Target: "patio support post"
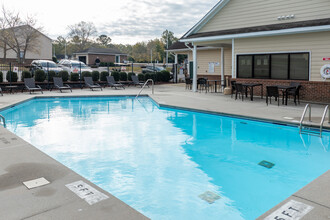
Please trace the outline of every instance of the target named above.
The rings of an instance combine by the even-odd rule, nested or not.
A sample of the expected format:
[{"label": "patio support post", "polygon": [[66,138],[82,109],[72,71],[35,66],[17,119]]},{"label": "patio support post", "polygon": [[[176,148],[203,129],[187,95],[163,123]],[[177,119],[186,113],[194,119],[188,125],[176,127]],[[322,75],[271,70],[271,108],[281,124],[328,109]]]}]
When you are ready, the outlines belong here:
[{"label": "patio support post", "polygon": [[235,39],[232,39],[232,78],[236,78],[235,75]]},{"label": "patio support post", "polygon": [[193,54],[193,86],[192,90],[193,92],[197,92],[197,47],[194,43]]},{"label": "patio support post", "polygon": [[222,91],[224,91],[225,83],[224,68],[224,47],[221,47],[221,87]]},{"label": "patio support post", "polygon": [[178,54],[175,54],[175,64],[178,64]]}]

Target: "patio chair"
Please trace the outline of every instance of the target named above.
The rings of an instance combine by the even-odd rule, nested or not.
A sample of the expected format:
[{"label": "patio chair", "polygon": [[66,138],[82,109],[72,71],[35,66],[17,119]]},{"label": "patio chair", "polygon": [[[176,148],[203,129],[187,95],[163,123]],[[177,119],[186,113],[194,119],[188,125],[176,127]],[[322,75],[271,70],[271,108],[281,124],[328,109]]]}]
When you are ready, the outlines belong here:
[{"label": "patio chair", "polygon": [[42,88],[38,85],[35,85],[35,81],[34,78],[24,78],[24,83],[26,88],[27,88],[31,95],[31,92],[38,91],[39,91],[43,94]]},{"label": "patio chair", "polygon": [[233,94],[236,94],[236,84],[235,86],[236,82],[237,81],[232,80],[231,82],[230,80],[231,88],[231,92],[232,90],[231,95],[231,99],[233,96]]},{"label": "patio chair", "polygon": [[61,77],[53,77],[54,85],[55,88],[59,89],[62,94],[62,90],[70,90],[72,93],[72,91],[71,87],[67,84],[65,84],[64,86],[63,81]]},{"label": "patio chair", "polygon": [[186,89],[190,89],[191,91],[192,87],[192,80],[190,78],[186,78],[185,81],[186,85]]},{"label": "patio chair", "polygon": [[242,102],[244,99],[245,91],[243,85],[240,83],[235,83],[235,100],[236,100],[238,95],[242,98]]},{"label": "patio chair", "polygon": [[208,93],[209,88],[211,87],[208,82],[207,79],[208,78],[201,78],[197,79],[197,84],[199,87],[200,93],[204,88],[206,93],[207,91]]},{"label": "patio chair", "polygon": [[[144,84],[145,83],[140,83],[137,76],[133,75],[131,76],[132,80],[132,85],[138,86],[137,85],[141,87],[142,88]],[[148,87],[150,86],[148,85],[147,85]]]},{"label": "patio chair", "polygon": [[116,83],[113,76],[107,76],[106,78],[107,80],[108,86],[113,87],[116,89],[119,88],[125,89],[123,84],[119,83]]},{"label": "patio chair", "polygon": [[275,101],[278,101],[278,107],[279,105],[279,99],[280,99],[278,88],[277,86],[266,86],[266,102],[268,107],[268,98],[269,96],[270,103],[271,105],[271,97],[275,97]]},{"label": "patio chair", "polygon": [[95,91],[92,89],[100,89],[102,92],[102,87],[97,83],[94,84],[93,79],[92,81],[92,77],[84,77],[84,79],[85,85],[93,91]]},{"label": "patio chair", "polygon": [[296,99],[297,100],[298,98],[298,104],[300,104],[300,97],[299,92],[301,88],[302,87],[300,83],[296,82],[292,82],[291,81],[290,86],[295,86],[295,88],[293,89],[289,89],[287,92],[288,97],[293,96],[295,105],[297,105]]}]

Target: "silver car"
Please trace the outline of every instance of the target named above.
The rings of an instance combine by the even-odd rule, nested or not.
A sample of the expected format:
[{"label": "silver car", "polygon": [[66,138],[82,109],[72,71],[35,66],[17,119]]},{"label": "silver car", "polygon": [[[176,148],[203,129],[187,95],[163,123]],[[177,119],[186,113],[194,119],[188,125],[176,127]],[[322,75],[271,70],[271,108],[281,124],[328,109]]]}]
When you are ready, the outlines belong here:
[{"label": "silver car", "polygon": [[59,66],[64,70],[68,72],[69,74],[74,73],[80,73],[80,69],[81,71],[82,72],[86,71],[88,72],[92,72],[92,69],[89,67],[84,63],[80,61],[74,60],[63,59],[59,62]]},{"label": "silver car", "polygon": [[33,60],[31,64],[31,72],[33,73],[36,71],[34,70],[40,69],[47,73],[49,71],[53,71],[57,73],[63,70],[62,68],[58,67],[56,63],[52,61],[48,60]]}]

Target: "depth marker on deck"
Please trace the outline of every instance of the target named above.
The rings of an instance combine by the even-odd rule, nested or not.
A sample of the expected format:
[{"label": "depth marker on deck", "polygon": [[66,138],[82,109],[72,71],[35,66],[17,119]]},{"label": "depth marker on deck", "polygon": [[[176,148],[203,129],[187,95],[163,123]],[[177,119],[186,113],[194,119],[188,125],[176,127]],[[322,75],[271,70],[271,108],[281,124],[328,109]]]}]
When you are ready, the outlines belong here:
[{"label": "depth marker on deck", "polygon": [[109,198],[108,196],[100,192],[94,188],[82,181],[78,181],[65,185],[65,186],[73,192],[82,199],[83,199],[90,205],[92,205],[101,201]]},{"label": "depth marker on deck", "polygon": [[273,220],[277,219],[290,220],[299,220],[312,210],[314,207],[300,202],[293,200],[291,200],[285,204],[278,209],[274,212],[265,218],[264,220]]}]

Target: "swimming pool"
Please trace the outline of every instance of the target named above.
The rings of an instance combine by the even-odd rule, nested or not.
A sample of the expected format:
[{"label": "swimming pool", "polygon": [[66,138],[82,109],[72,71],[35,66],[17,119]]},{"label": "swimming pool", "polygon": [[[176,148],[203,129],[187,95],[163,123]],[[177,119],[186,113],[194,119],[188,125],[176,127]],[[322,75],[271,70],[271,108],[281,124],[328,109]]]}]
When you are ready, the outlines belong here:
[{"label": "swimming pool", "polygon": [[[94,98],[50,98],[34,99],[1,112],[6,117],[8,129],[60,162],[109,192],[152,219],[254,219],[295,192],[330,168],[329,133],[325,133],[322,139],[312,136],[298,134],[298,129],[294,127],[201,113],[167,108],[159,108],[151,99],[144,97],[137,99],[130,97],[98,97]],[[262,161],[267,161],[275,165],[270,169],[258,164]]]}]

